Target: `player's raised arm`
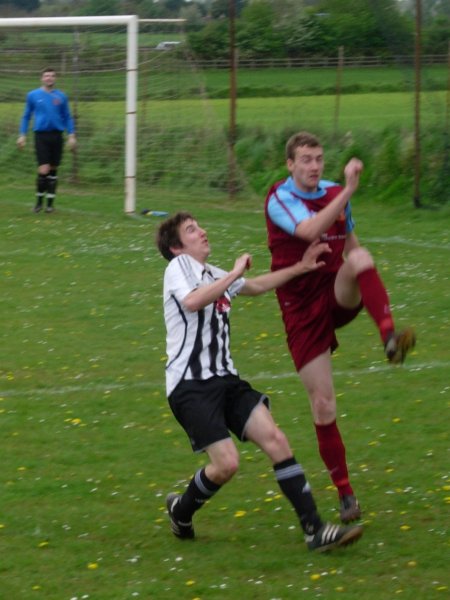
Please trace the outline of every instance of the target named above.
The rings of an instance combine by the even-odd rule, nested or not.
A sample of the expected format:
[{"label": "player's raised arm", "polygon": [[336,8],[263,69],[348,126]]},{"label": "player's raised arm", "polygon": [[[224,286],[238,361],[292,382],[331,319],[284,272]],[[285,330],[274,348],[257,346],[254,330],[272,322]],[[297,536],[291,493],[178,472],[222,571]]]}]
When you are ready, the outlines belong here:
[{"label": "player's raised arm", "polygon": [[300,222],[295,229],[295,235],[303,239],[311,241],[315,239],[327,231],[336,220],[347,204],[359,185],[359,181],[360,175],[363,169],[363,162],[356,158],[352,158],[347,164],[344,171],[346,181],[345,186],[342,190],[328,205],[313,216]]},{"label": "player's raised arm", "polygon": [[246,253],[236,259],[233,269],[223,277],[209,284],[197,288],[188,294],[183,300],[183,305],[188,311],[193,312],[200,310],[212,303],[223,295],[224,293],[231,285],[237,279],[242,276],[246,269],[250,268],[251,262],[251,256]]},{"label": "player's raised arm", "polygon": [[302,259],[291,266],[275,271],[263,274],[254,278],[247,279],[240,293],[244,295],[259,295],[273,289],[281,286],[291,279],[322,267],[325,265],[325,261],[320,260],[320,256],[325,253],[332,252],[327,243],[321,243],[316,239],[306,250]]}]

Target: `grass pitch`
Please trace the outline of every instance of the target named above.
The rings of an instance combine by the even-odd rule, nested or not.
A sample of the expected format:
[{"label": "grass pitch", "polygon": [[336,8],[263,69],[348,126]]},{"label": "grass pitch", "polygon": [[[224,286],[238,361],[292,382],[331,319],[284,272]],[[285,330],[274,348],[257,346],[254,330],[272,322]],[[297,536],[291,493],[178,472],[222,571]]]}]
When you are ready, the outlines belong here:
[{"label": "grass pitch", "polygon": [[[353,202],[358,236],[372,251],[388,287],[398,325],[414,325],[419,343],[403,368],[386,366],[374,326],[364,314],[342,331],[334,365],[339,419],[346,446],[352,480],[364,511],[365,533],[359,544],[325,556],[307,552],[293,512],[280,494],[267,459],[251,445],[240,445],[242,456],[240,473],[196,516],[197,541],[183,543],[171,535],[164,505],[165,494],[182,489],[205,458],[192,454],[186,437],[170,413],[164,394],[165,347],[161,297],[164,262],[152,243],[159,219],[123,216],[121,195],[115,190],[98,190],[91,195],[61,186],[55,215],[33,214],[30,189],[3,188],[0,253],[3,288],[1,299],[2,329],[0,403],[2,451],[0,522],[0,574],[2,599],[29,600],[222,599],[288,600],[300,598],[391,599],[446,598],[449,590],[446,531],[450,493],[448,470],[449,344],[449,207],[437,212],[414,210],[407,199],[392,206],[371,204],[369,191],[360,190]],[[236,298],[232,315],[234,358],[242,376],[270,395],[275,418],[288,435],[296,455],[307,472],[323,517],[337,522],[336,497],[318,454],[306,397],[297,380],[285,344],[281,320],[273,293],[253,299]],[[253,253],[255,274],[269,266],[261,198],[229,202],[221,197],[185,202],[165,198],[165,205],[148,207],[169,210],[190,209],[207,229],[214,249],[210,261],[230,268],[239,252]]]}]

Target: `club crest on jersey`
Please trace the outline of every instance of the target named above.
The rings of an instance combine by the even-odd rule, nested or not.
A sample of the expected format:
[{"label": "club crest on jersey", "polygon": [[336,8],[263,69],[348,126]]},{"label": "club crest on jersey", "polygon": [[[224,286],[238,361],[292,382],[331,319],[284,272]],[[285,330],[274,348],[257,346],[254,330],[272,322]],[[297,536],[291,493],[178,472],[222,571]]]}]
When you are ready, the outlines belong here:
[{"label": "club crest on jersey", "polygon": [[222,296],[215,301],[215,308],[217,312],[221,314],[229,312],[231,308],[231,304],[229,300],[226,296]]}]

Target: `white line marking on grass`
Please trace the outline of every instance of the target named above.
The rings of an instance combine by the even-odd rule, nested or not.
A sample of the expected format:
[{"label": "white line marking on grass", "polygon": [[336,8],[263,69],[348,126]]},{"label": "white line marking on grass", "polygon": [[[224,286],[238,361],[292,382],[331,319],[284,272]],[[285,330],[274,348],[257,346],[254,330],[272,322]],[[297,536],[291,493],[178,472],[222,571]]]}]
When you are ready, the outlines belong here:
[{"label": "white line marking on grass", "polygon": [[[114,246],[110,244],[91,244],[87,243],[80,246],[66,248],[66,251],[73,256],[92,254],[99,255],[97,254],[108,255],[112,254],[123,255],[129,253],[138,253],[147,254],[148,248],[144,245]],[[424,248],[438,250],[450,250],[450,244],[435,244],[423,241],[411,240],[406,239],[397,236],[386,238],[367,238],[367,244],[376,243],[408,246],[412,248]],[[0,256],[4,258],[14,256],[20,256],[28,253],[28,248],[17,248],[7,251],[0,251]],[[39,250],[33,254],[37,257],[54,256],[63,251],[54,248],[47,250]],[[158,260],[160,255],[155,255]],[[248,229],[244,225],[242,229]]]},{"label": "white line marking on grass", "polygon": [[398,236],[392,236],[394,237],[380,238],[377,237],[373,238],[367,238],[367,242],[370,243],[395,244],[404,245],[412,247],[432,249],[446,250],[450,250],[450,244],[440,243],[432,243],[425,241],[412,240],[403,238]]},{"label": "white line marking on grass", "polygon": [[7,397],[38,395],[61,395],[75,393],[98,393],[116,390],[122,390],[154,388],[165,387],[165,382],[162,380],[157,382],[151,381],[146,382],[124,383],[94,384],[66,386],[59,388],[39,388],[19,390],[0,390],[0,396]]},{"label": "white line marking on grass", "polygon": [[[155,381],[128,382],[120,383],[114,382],[95,385],[78,385],[49,388],[41,388],[18,390],[0,390],[0,396],[5,397],[30,396],[37,395],[60,395],[76,393],[100,393],[115,390],[148,389],[165,388],[165,380]],[[442,361],[433,361],[435,362],[417,364],[408,366],[376,365],[360,369],[344,370],[336,370],[333,372],[334,376],[361,376],[385,372],[391,372],[399,368],[411,372],[419,372],[425,370],[430,370],[449,369],[450,362]],[[281,373],[277,374],[262,372],[247,378],[251,381],[274,379],[272,380],[291,379],[299,380],[297,374],[293,371],[288,373]]]},{"label": "white line marking on grass", "polygon": [[[333,376],[360,376],[369,375],[374,373],[391,372],[398,368],[411,372],[416,372],[425,370],[442,369],[448,369],[450,366],[450,362],[440,361],[435,361],[435,362],[410,365],[395,366],[387,364],[373,365],[372,366],[359,369],[345,370],[333,370]],[[251,377],[251,380],[281,379],[298,378],[296,372],[275,374],[262,372]]]},{"label": "white line marking on grass", "polygon": [[[50,257],[54,258],[65,252],[73,258],[83,255],[103,255],[107,256],[111,255],[124,256],[130,253],[138,253],[144,257],[146,257],[149,248],[127,247],[115,247],[107,245],[91,245],[93,246],[70,249],[68,250],[56,249],[45,251],[45,250],[33,252],[33,257]],[[6,252],[0,252],[0,257],[5,258],[15,256],[21,256],[29,254],[29,249],[22,249],[13,250]],[[155,258],[159,259],[159,255]]]}]

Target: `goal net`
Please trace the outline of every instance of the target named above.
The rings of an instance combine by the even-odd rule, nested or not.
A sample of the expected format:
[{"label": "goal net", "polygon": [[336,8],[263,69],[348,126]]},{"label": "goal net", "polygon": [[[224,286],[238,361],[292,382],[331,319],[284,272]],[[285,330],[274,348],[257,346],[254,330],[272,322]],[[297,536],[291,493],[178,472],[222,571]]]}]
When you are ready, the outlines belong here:
[{"label": "goal net", "polygon": [[28,142],[24,152],[18,152],[15,144],[27,92],[40,86],[40,71],[51,66],[57,73],[56,87],[67,93],[76,125],[78,145],[74,154],[65,153],[59,172],[60,185],[70,185],[75,189],[104,190],[105,196],[112,190],[124,189],[124,212],[132,212],[144,209],[164,210],[166,198],[191,199],[194,192],[204,198],[208,193],[227,189],[227,162],[226,113],[219,114],[206,96],[203,76],[189,54],[182,21],[140,21],[135,43],[130,37],[130,22],[111,17],[77,18],[76,23],[65,23],[71,18],[39,19],[0,19],[0,46],[2,50],[2,61],[0,67],[0,143],[2,180],[20,179],[18,185],[30,187],[35,176],[32,136],[28,134]]}]

